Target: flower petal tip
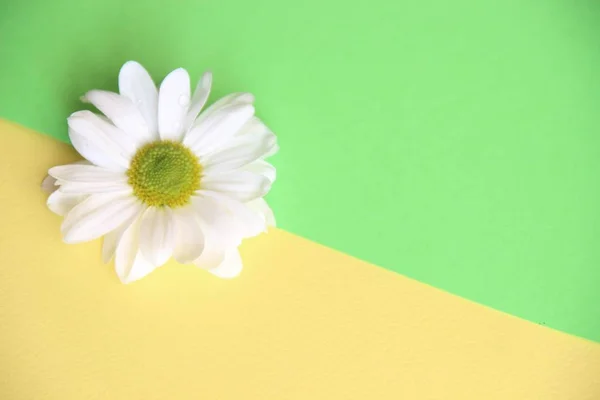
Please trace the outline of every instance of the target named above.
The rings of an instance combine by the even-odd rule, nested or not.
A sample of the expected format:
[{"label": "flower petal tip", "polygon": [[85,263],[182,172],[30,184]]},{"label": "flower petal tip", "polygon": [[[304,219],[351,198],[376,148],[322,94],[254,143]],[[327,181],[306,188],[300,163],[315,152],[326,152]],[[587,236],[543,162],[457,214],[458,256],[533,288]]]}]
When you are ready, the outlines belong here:
[{"label": "flower petal tip", "polygon": [[49,194],[52,194],[57,188],[57,183],[56,179],[49,174],[42,180],[41,185],[41,189],[45,192]]}]

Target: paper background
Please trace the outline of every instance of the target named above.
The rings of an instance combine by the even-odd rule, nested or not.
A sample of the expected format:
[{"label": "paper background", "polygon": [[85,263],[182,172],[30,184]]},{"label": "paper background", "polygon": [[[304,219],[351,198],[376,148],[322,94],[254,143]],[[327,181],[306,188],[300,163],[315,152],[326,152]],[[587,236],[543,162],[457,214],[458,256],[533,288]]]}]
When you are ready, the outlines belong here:
[{"label": "paper background", "polygon": [[73,160],[76,156],[71,148],[39,134],[0,121],[0,169],[4,172],[0,181],[0,328],[0,400],[133,400],[199,399],[248,400],[280,399],[295,400],[497,399],[596,400],[600,392],[600,345],[486,308],[277,229],[244,244],[242,252],[246,268],[236,280],[222,280],[192,266],[168,264],[141,281],[128,286],[120,284],[111,265],[100,264],[100,241],[79,245],[64,245],[58,233],[61,219],[45,209],[45,194],[39,190],[38,178],[50,166]]},{"label": "paper background", "polygon": [[194,78],[210,67],[215,73],[214,99],[233,90],[256,93],[258,114],[278,133],[282,151],[274,160],[280,177],[270,197],[282,229],[488,306],[599,342],[600,224],[600,134],[600,99],[598,22],[600,4],[592,1],[532,0],[483,1],[477,0],[434,1],[384,0],[361,2],[307,0],[293,3],[272,0],[180,1],[136,0],[126,1],[34,0],[17,2],[3,1],[0,19],[0,116],[66,141],[65,117],[81,107],[77,99],[91,88],[115,89],[118,69],[129,58],[144,63],[157,80],[176,67],[187,67]]}]

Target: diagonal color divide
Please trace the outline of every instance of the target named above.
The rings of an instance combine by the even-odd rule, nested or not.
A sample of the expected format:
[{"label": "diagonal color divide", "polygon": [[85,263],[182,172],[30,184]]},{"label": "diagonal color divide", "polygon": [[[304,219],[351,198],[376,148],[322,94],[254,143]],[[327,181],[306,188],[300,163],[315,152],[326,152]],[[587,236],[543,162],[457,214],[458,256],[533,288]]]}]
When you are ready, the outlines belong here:
[{"label": "diagonal color divide", "polygon": [[282,151],[276,160],[280,178],[270,199],[284,229],[378,265],[514,315],[600,342],[600,319],[598,315],[600,272],[600,189],[597,183],[600,172],[600,97],[598,29],[599,3],[590,1],[536,0],[481,1],[477,0],[435,1],[381,0],[362,2],[308,0],[292,4],[275,0],[181,1],[167,3],[157,0],[87,2],[78,0],[36,1],[5,3],[0,18],[0,116],[66,141],[65,116],[78,108],[77,98],[89,88],[115,89],[117,68],[128,58],[140,60],[158,79],[174,67],[187,66],[195,77],[206,67],[214,70],[217,95],[242,89],[256,93],[258,112],[280,136]]},{"label": "diagonal color divide", "polygon": [[59,234],[60,218],[47,211],[37,180],[49,166],[69,162],[76,157],[72,147],[0,120],[0,169],[12,172],[3,176],[0,193],[0,213],[3,223],[0,232],[0,356],[0,398],[13,400],[162,399],[232,399],[349,400],[446,399],[453,400],[560,399],[595,400],[600,392],[600,344],[552,330],[467,301],[280,230],[274,230],[243,245],[242,254],[247,268],[236,280],[221,280],[197,268],[169,264],[132,286],[121,285],[110,266],[100,264],[100,241],[79,245],[62,244]]}]

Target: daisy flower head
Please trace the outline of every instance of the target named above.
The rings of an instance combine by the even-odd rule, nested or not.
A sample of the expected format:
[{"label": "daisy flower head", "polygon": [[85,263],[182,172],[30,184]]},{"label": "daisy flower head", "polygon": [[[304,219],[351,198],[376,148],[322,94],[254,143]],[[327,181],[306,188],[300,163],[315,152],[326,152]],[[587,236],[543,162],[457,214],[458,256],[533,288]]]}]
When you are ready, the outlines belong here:
[{"label": "daisy flower head", "polygon": [[64,243],[80,243],[104,237],[102,255],[104,263],[114,259],[116,273],[124,284],[142,278],[172,258],[183,264],[194,264],[220,277],[227,278],[237,276],[243,267],[238,248],[243,239],[256,236],[275,224],[273,213],[263,198],[275,180],[275,168],[264,160],[278,151],[277,138],[254,114],[254,97],[248,93],[236,93],[226,96],[203,110],[209,96],[212,80],[211,72],[204,73],[192,95],[187,71],[180,68],[169,73],[157,88],[148,72],[138,62],[128,61],[119,72],[119,94],[95,89],[87,93],[81,98],[96,107],[103,115],[87,111],[74,112],[68,119],[69,137],[74,147],[85,160],[51,168],[43,186],[52,191],[46,203],[50,210],[64,218],[61,228]]}]

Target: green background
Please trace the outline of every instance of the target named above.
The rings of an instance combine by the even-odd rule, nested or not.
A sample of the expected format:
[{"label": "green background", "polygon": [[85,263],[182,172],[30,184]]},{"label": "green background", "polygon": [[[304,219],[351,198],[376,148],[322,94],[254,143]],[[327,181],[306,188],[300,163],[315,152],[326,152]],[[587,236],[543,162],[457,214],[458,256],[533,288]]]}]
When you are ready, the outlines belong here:
[{"label": "green background", "polygon": [[194,78],[210,67],[215,74],[213,98],[232,91],[251,91],[257,95],[257,112],[279,136],[282,150],[273,160],[280,178],[269,198],[282,228],[445,290],[541,324],[600,341],[600,190],[597,183],[600,176],[600,35],[600,4],[594,1],[525,0],[489,1],[464,0],[446,1],[375,0],[363,2],[309,0],[290,2],[274,0],[182,1],[130,0],[83,1],[79,0],[0,0],[0,116],[67,141],[65,117],[81,107],[77,98],[91,88],[115,89],[118,70],[123,61],[134,59],[145,65],[157,80],[176,67],[185,66]]}]

